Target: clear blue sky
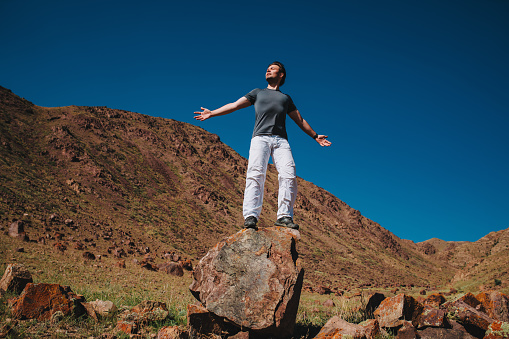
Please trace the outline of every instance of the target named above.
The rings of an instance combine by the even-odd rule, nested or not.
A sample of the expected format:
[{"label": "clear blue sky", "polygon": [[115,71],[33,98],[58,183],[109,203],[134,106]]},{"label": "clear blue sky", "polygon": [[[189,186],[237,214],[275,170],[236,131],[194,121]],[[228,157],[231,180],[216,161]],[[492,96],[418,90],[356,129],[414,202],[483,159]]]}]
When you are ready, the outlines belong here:
[{"label": "clear blue sky", "polygon": [[229,1],[138,1],[0,0],[0,84],[36,104],[48,107],[72,105],[105,106],[188,122],[220,136],[222,141],[247,158],[254,118],[253,107],[203,122],[194,121],[192,112],[203,106],[212,109],[237,99],[255,87],[265,87],[264,71],[274,59],[283,62],[287,69],[287,81],[281,90],[291,95],[302,115],[318,133],[328,135],[333,144],[329,149],[320,147],[288,119],[289,137],[297,164],[298,175],[325,189],[399,237],[419,242],[433,237],[449,240],[475,241],[488,233],[509,228],[509,0],[469,0]]}]

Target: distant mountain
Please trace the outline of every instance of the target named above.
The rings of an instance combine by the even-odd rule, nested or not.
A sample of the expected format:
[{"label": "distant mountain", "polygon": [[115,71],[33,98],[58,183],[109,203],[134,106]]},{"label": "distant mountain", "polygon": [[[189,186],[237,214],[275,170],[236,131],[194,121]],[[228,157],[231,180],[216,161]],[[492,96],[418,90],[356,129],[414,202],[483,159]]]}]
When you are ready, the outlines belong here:
[{"label": "distant mountain", "polygon": [[[81,107],[75,106],[48,108],[36,106],[0,86],[0,221],[5,227],[17,218],[28,222],[27,235],[34,240],[44,236],[50,240],[56,232],[66,242],[84,241],[93,244],[98,252],[119,246],[131,255],[139,255],[149,251],[159,254],[169,251],[197,260],[221,239],[237,231],[242,225],[242,203],[247,160],[223,143],[218,136],[186,123],[103,107]],[[462,272],[468,277],[476,277],[480,268],[494,272],[502,268],[485,260],[498,259],[507,266],[507,230],[489,235],[475,243],[450,243],[435,239],[417,244],[399,238],[325,190],[299,177],[299,191],[295,211],[295,219],[301,226],[302,239],[298,248],[305,271],[305,283],[309,285],[321,284],[341,289],[369,286],[388,287],[404,285],[427,286],[445,286]],[[259,227],[272,226],[276,217],[277,201],[277,173],[273,165],[269,165],[263,213],[260,219]],[[495,274],[505,281],[506,271]],[[474,268],[464,270],[475,262],[479,262]]]}]

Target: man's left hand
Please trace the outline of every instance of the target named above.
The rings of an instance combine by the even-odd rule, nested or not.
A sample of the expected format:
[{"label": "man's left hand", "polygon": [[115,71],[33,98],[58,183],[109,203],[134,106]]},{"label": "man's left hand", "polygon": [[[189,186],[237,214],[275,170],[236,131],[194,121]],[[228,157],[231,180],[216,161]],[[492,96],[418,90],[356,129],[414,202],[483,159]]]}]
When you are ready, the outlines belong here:
[{"label": "man's left hand", "polygon": [[329,137],[325,135],[318,135],[316,139],[315,140],[322,146],[330,146],[331,144],[331,142],[329,140],[325,139]]}]

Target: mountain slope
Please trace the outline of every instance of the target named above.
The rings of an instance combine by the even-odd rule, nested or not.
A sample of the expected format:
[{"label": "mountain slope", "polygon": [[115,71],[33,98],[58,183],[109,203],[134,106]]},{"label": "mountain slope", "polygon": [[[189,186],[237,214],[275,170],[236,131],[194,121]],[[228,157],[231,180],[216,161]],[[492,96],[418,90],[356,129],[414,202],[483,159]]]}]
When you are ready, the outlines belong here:
[{"label": "mountain slope", "polygon": [[[150,251],[159,255],[166,251],[175,252],[197,260],[221,239],[239,229],[242,224],[242,201],[247,160],[220,141],[219,137],[187,123],[102,107],[68,107],[46,108],[36,106],[0,86],[0,218],[4,225],[22,217],[30,223],[27,232],[32,240],[44,236],[50,240],[56,232],[69,244],[81,241],[93,243],[98,253],[112,247],[121,247],[134,257]],[[444,285],[453,277],[457,267],[423,250],[422,245],[400,239],[323,189],[298,178],[299,192],[295,208],[296,221],[301,225],[302,240],[299,245],[307,284],[324,284],[344,289],[362,286]],[[267,174],[264,209],[259,222],[260,227],[272,226],[277,208],[277,172],[271,164]]]}]

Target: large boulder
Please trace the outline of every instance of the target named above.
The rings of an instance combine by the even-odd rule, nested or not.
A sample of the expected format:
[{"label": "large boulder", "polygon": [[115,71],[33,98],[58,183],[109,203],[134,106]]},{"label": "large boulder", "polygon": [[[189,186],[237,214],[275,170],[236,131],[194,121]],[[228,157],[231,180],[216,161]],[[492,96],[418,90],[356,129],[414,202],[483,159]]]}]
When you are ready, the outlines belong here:
[{"label": "large boulder", "polygon": [[195,268],[193,274],[194,279],[190,287],[191,292],[209,311],[244,329],[248,329],[254,333],[282,337],[290,336],[293,332],[298,308],[304,273],[297,258],[296,241],[301,237],[298,231],[280,227],[271,227],[258,230],[244,229],[220,242],[203,257]]},{"label": "large boulder", "polygon": [[86,300],[81,296],[76,294],[67,286],[61,286],[57,284],[50,284],[40,283],[38,284],[28,283],[19,297],[10,300],[12,314],[15,319],[36,319],[42,321],[50,320],[55,313],[60,312],[65,316],[79,316],[85,313],[84,307],[80,304]]},{"label": "large boulder", "polygon": [[32,276],[28,270],[24,266],[20,264],[8,264],[8,265],[0,282],[0,290],[6,291],[13,292],[17,294],[21,293],[27,284],[33,282]]}]

